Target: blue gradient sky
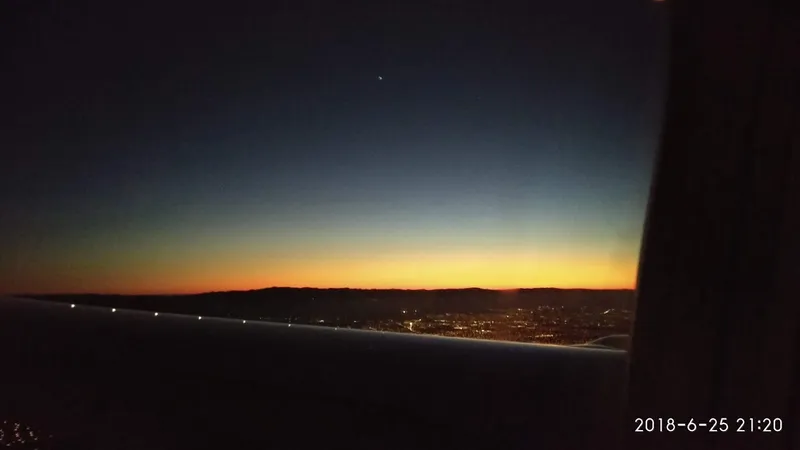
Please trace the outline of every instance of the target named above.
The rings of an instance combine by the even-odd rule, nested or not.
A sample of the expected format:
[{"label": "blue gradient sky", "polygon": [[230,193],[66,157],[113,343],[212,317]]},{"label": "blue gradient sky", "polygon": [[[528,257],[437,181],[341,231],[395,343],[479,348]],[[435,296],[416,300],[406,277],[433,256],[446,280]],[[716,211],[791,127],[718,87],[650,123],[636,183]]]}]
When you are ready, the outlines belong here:
[{"label": "blue gradient sky", "polygon": [[286,6],[230,3],[185,9],[157,3],[124,6],[93,4],[86,9],[44,4],[13,6],[6,40],[12,65],[12,82],[2,87],[10,114],[2,140],[12,155],[0,182],[3,214],[0,220],[0,289],[4,292],[190,292],[282,286],[431,288],[438,287],[633,287],[652,164],[657,145],[665,79],[665,5],[635,0],[611,2],[571,0],[538,4],[437,2],[396,5],[302,1]]}]

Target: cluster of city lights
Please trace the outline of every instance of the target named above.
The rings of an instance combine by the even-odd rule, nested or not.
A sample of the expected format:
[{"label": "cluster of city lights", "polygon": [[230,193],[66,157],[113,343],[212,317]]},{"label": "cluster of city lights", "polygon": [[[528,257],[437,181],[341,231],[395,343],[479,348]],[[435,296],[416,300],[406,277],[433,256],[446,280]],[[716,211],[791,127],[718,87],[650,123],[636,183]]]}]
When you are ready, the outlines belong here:
[{"label": "cluster of city lights", "polygon": [[[604,309],[600,313],[582,309],[569,317],[563,317],[564,307],[545,306],[533,309],[517,308],[489,313],[473,314],[454,314],[448,313],[418,317],[419,310],[407,309],[397,309],[403,318],[397,320],[353,321],[353,328],[382,333],[390,332],[440,336],[563,345],[582,344],[602,336],[619,332],[620,324],[630,323],[630,311],[623,309]],[[256,322],[266,322],[291,328],[293,323],[270,317],[255,318]],[[329,331],[337,331],[341,328],[351,329],[350,325],[343,326],[339,323],[332,323],[325,319],[318,319],[313,322],[330,326]],[[238,318],[242,325],[247,325],[249,319]],[[108,306],[111,313],[124,312]],[[89,305],[69,304],[71,308]],[[175,314],[189,319],[189,314]],[[154,317],[159,317],[160,312],[152,312]],[[204,320],[204,316],[198,315],[197,320]]]},{"label": "cluster of city lights", "polygon": [[[4,445],[6,447],[16,447],[20,445],[30,444],[39,441],[40,439],[34,429],[28,426],[18,422],[9,422],[8,420],[4,420],[0,426],[0,445]],[[29,448],[27,445],[25,448]]]}]

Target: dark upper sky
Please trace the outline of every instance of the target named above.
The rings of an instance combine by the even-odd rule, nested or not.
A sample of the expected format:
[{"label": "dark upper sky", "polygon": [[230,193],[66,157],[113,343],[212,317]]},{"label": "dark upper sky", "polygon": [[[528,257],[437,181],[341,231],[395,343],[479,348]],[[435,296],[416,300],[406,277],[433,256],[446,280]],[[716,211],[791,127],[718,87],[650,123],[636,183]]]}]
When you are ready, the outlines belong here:
[{"label": "dark upper sky", "polygon": [[645,0],[563,0],[543,2],[358,2],[336,1],[180,2],[33,2],[14,0],[2,5],[3,61],[9,74],[2,87],[4,165],[0,186],[0,249],[0,291],[184,292],[273,286],[430,287],[523,287],[544,286],[629,287],[633,284],[652,162],[657,145],[665,79],[665,5]]}]

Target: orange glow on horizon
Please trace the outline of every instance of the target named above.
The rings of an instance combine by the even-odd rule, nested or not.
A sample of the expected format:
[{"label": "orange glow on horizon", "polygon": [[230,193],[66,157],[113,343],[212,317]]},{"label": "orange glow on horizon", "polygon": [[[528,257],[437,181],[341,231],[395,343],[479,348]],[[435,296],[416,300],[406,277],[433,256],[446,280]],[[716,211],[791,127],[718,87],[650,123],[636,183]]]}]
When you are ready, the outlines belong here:
[{"label": "orange glow on horizon", "polygon": [[409,255],[377,256],[369,258],[328,258],[311,261],[266,260],[259,263],[248,258],[227,260],[221,258],[212,263],[200,260],[194,261],[189,265],[172,264],[135,266],[122,270],[95,270],[85,273],[73,273],[50,279],[28,280],[24,287],[21,280],[14,292],[46,293],[187,294],[217,291],[251,290],[273,287],[379,289],[445,289],[478,288],[498,290],[510,290],[522,288],[634,289],[638,258],[634,257],[613,260],[606,255],[501,255],[469,254],[455,256]]}]

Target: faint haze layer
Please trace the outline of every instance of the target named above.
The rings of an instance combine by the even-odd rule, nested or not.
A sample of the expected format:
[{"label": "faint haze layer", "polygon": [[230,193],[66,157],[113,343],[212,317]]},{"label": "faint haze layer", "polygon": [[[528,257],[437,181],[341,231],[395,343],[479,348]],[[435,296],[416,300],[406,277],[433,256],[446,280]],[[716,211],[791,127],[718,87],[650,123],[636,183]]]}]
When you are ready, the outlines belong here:
[{"label": "faint haze layer", "polygon": [[4,292],[68,292],[173,293],[283,286],[378,288],[539,287],[629,288],[633,286],[653,160],[659,135],[666,61],[664,5],[647,0],[542,2],[228,2],[210,5],[161,2],[62,4],[55,2],[7,2],[3,7],[3,46],[11,77],[0,87],[6,116],[0,138],[7,155],[0,181],[0,289]]}]

